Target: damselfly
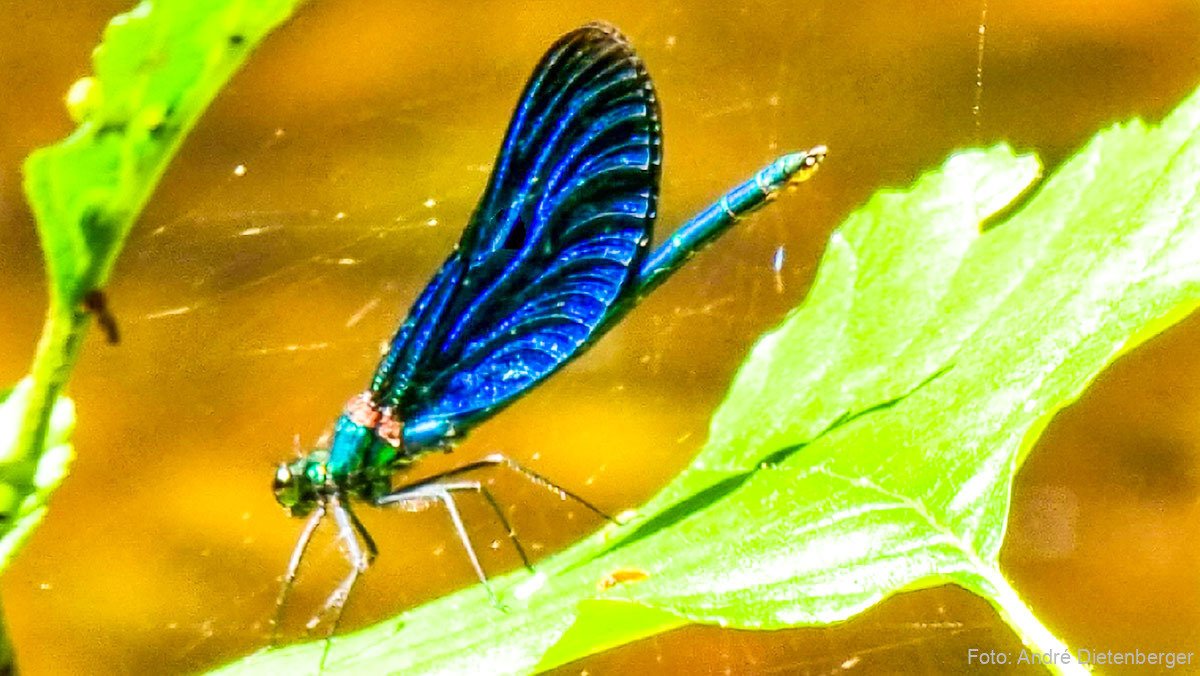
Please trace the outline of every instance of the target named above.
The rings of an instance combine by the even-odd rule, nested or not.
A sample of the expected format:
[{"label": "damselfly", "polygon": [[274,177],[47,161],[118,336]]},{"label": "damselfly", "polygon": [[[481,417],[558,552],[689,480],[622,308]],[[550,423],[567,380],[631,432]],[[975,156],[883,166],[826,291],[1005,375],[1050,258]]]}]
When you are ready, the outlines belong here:
[{"label": "damselfly", "polygon": [[[445,507],[480,581],[488,582],[455,505],[454,494],[467,490],[482,495],[511,535],[511,528],[486,487],[461,475],[485,466],[502,465],[604,516],[593,505],[503,455],[494,455],[414,483],[395,480],[423,454],[447,450],[477,424],[504,408],[585,350],[692,255],[786,186],[810,178],[826,154],[824,146],[780,157],[678,229],[657,250],[649,250],[659,191],[662,139],[658,102],[649,74],[625,38],[612,26],[591,23],[558,39],[538,64],[519,100],[485,192],[460,241],[412,307],[365,391],[352,398],[336,422],[330,446],[279,466],[274,481],[275,497],[295,517],[310,517],[290,559],[278,602],[277,619],[315,529],[326,515],[332,515],[353,567],[324,607],[339,613],[356,581],[378,552],[375,543],[351,508],[352,501],[417,509],[437,502]],[[513,542],[527,566],[529,561],[514,536]]]}]

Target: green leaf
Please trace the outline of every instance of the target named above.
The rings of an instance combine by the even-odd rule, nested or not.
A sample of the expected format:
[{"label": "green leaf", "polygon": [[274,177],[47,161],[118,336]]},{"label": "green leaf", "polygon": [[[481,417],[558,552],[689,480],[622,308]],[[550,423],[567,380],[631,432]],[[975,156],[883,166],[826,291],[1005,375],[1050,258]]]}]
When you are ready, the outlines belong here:
[{"label": "green leaf", "polygon": [[0,539],[0,570],[5,569],[16,551],[45,513],[47,498],[66,475],[74,455],[71,439],[75,422],[74,402],[64,397],[59,399],[54,406],[41,447],[45,449],[40,457],[24,454],[17,444],[20,419],[31,389],[31,379],[25,378],[14,388],[0,394],[0,512],[6,524],[3,535]]},{"label": "green leaf", "polygon": [[[1102,132],[1013,212],[1010,205],[1028,191],[1039,170],[1036,160],[1003,147],[960,153],[905,191],[881,191],[832,234],[808,300],[757,343],[712,422],[709,439],[692,466],[641,510],[643,517],[623,527],[610,528],[541,563],[536,577],[516,572],[493,582],[508,611],[495,609],[479,586],[463,590],[356,633],[321,642],[266,651],[234,665],[229,671],[314,672],[322,665],[329,673],[524,673],[557,665],[688,621],[760,629],[826,624],[846,619],[896,592],[954,582],[987,598],[1032,648],[1063,650],[1000,574],[998,563],[1014,473],[1051,415],[1072,401],[1116,357],[1194,309],[1200,300],[1200,204],[1194,195],[1200,179],[1200,98],[1197,93],[1156,129],[1137,121]],[[601,584],[619,570],[626,584]],[[981,222],[1003,220],[981,233]]]},{"label": "green leaf", "polygon": [[53,290],[68,304],[76,304],[85,293],[104,285],[128,232],[176,149],[208,104],[264,35],[289,16],[300,0],[144,0],[131,11],[114,17],[94,55],[95,75],[78,81],[69,91],[66,105],[79,126],[69,138],[31,153],[24,164],[26,193],[36,216]]}]

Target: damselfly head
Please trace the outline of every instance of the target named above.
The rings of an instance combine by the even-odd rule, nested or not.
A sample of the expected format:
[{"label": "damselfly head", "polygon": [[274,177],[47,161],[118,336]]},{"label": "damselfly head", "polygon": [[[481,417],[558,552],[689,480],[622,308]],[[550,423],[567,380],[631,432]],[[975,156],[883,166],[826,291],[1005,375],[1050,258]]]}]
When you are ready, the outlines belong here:
[{"label": "damselfly head", "polygon": [[282,506],[294,517],[302,517],[310,513],[321,499],[321,491],[328,483],[325,453],[317,452],[290,462],[281,463],[277,468],[273,482],[273,492],[278,503]]}]

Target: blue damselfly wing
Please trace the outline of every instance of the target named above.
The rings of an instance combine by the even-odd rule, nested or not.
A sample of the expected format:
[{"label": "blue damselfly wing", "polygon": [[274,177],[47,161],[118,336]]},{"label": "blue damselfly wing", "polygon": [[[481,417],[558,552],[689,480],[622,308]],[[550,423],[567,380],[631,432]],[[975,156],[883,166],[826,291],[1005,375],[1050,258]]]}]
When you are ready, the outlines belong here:
[{"label": "blue damselfly wing", "polygon": [[593,24],[564,36],[543,57],[522,94],[484,194],[456,248],[432,280],[397,333],[372,381],[371,390],[380,405],[393,407],[406,428],[452,430],[455,435],[509,403],[569,361],[589,342],[611,308],[630,292],[649,243],[657,204],[662,145],[658,105],[650,77],[626,40],[611,27]]}]

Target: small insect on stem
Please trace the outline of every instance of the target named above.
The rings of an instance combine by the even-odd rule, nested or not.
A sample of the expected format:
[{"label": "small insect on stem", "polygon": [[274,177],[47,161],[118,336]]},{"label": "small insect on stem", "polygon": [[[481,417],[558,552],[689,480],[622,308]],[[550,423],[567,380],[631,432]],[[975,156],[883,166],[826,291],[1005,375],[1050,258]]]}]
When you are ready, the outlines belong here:
[{"label": "small insect on stem", "polygon": [[120,336],[118,327],[115,317],[108,308],[106,295],[102,290],[93,289],[82,298],[82,305],[85,311],[94,315],[109,344],[114,345],[119,344]]}]

